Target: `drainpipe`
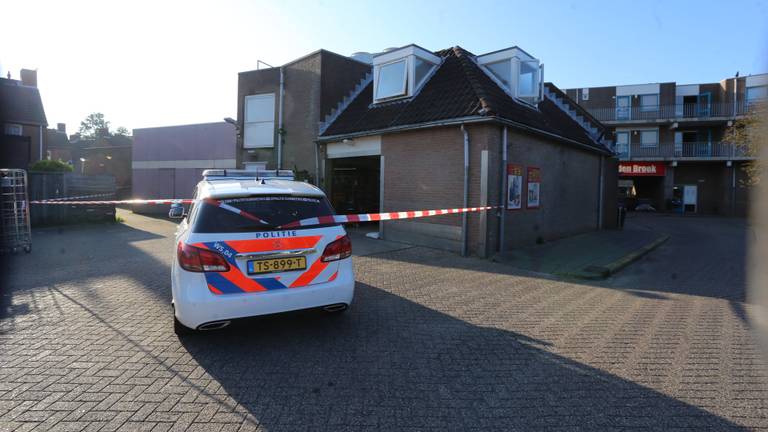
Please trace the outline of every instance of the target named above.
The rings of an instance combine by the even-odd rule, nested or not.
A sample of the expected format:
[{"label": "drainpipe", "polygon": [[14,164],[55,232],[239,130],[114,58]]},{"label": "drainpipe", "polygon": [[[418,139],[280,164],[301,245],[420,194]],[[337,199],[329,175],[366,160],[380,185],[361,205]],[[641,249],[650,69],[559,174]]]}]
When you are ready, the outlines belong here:
[{"label": "drainpipe", "polygon": [[504,252],[505,248],[505,227],[506,205],[506,188],[507,174],[506,176],[507,156],[508,130],[505,125],[502,130],[502,156],[499,205],[499,245],[498,249],[499,253]]},{"label": "drainpipe", "polygon": [[604,176],[604,164],[605,159],[603,155],[601,155],[600,158],[599,176],[598,199],[598,229],[603,229],[603,214]]},{"label": "drainpipe", "polygon": [[40,155],[39,160],[43,160],[43,125],[39,125],[39,149]]},{"label": "drainpipe", "polygon": [[[469,135],[463,123],[461,126],[461,130],[463,134],[464,156],[464,167],[463,186],[464,190],[463,199],[463,207],[468,208],[469,182]],[[462,215],[462,241],[461,252],[462,256],[468,256],[468,231],[467,227],[468,219],[468,213],[464,212]]]},{"label": "drainpipe", "polygon": [[733,117],[736,117],[738,113],[737,97],[738,95],[737,91],[738,83],[738,75],[736,75],[734,79],[734,83],[733,102]]},{"label": "drainpipe", "polygon": [[278,132],[277,155],[277,170],[282,169],[282,155],[283,133],[283,114],[284,106],[283,108],[284,98],[284,67],[280,66],[280,71],[279,98],[278,119]]}]

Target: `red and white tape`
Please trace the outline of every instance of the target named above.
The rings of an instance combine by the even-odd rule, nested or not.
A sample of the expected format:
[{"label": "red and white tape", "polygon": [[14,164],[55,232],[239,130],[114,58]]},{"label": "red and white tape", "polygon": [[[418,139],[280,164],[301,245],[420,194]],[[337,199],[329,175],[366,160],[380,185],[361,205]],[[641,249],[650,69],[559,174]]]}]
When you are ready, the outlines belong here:
[{"label": "red and white tape", "polygon": [[[302,219],[277,227],[282,229],[339,223],[347,223],[409,219],[455,214],[485,211],[497,208],[497,206],[478,207],[443,209],[374,213],[342,215],[333,215]],[[68,197],[45,200],[30,201],[30,204],[69,205],[106,205],[129,204],[138,205],[142,204],[157,205],[180,204],[190,204],[195,200],[189,199],[167,199],[145,200],[140,199],[103,201],[72,201],[80,197]],[[216,199],[205,199],[207,203],[237,214],[262,224],[269,225],[269,223],[250,213]]]},{"label": "red and white tape", "polygon": [[100,201],[70,201],[60,200],[56,201],[48,200],[42,200],[30,201],[30,204],[66,205],[107,205],[130,204],[138,205],[141,204],[157,205],[178,204],[190,204],[195,200],[189,199],[162,199],[150,200],[135,199],[131,200],[122,200]]},{"label": "red and white tape", "polygon": [[58,198],[54,198],[41,200],[31,201],[32,203],[41,204],[45,204],[64,201],[69,201],[86,199],[91,198],[101,198],[108,197],[114,195],[114,193],[104,193],[100,194],[96,194],[76,196]]},{"label": "red and white tape", "polygon": [[449,209],[423,210],[415,211],[393,212],[344,215],[336,215],[311,218],[304,219],[283,225],[279,228],[292,228],[302,226],[302,227],[335,223],[347,223],[377,221],[420,218],[442,215],[457,214],[473,212],[485,211],[497,208],[496,206],[487,206],[485,207],[457,208]]}]

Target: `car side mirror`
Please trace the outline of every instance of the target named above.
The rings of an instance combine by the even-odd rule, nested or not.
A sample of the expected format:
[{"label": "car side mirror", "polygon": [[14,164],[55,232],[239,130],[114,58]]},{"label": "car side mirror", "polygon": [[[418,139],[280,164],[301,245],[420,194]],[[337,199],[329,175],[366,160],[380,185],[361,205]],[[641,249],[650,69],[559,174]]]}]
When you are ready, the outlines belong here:
[{"label": "car side mirror", "polygon": [[168,216],[169,218],[174,219],[182,219],[185,215],[184,209],[182,205],[180,204],[172,204],[169,211]]}]

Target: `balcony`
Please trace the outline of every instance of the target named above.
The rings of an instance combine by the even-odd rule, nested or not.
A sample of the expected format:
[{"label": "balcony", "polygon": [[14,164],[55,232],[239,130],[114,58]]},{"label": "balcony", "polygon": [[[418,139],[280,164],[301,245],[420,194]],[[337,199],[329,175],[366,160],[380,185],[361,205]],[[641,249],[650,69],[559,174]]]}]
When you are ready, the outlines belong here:
[{"label": "balcony", "polygon": [[617,146],[616,150],[618,155],[621,160],[663,159],[666,160],[722,160],[745,159],[753,159],[753,157],[749,156],[743,147],[724,142],[716,141],[707,142],[662,143],[656,146],[644,146],[638,143],[630,146]]},{"label": "balcony", "polygon": [[607,123],[639,123],[672,120],[704,120],[732,118],[746,114],[754,104],[741,103],[734,103],[684,104],[662,105],[638,107],[621,107],[587,108],[588,112],[599,121]]}]

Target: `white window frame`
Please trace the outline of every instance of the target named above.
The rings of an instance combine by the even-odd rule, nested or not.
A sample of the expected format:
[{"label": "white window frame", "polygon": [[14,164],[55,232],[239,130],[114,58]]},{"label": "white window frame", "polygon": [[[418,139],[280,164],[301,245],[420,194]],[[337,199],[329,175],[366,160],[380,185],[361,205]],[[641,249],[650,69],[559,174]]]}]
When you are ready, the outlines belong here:
[{"label": "white window frame", "polygon": [[[375,100],[380,101],[389,100],[407,96],[409,63],[408,58],[403,58],[384,63],[378,66],[377,74],[375,84]],[[397,63],[404,63],[401,89],[399,93],[379,97],[379,85],[381,77],[382,69]]]},{"label": "white window frame", "polygon": [[[643,148],[657,148],[659,145],[659,131],[655,129],[649,129],[645,130],[637,130],[640,135],[640,147]],[[642,138],[644,133],[654,133],[656,138],[654,143],[653,144],[649,144],[643,143],[643,139]]]},{"label": "white window frame", "polygon": [[[518,97],[534,98],[538,96],[540,83],[540,79],[539,75],[540,71],[539,66],[539,60],[520,60],[519,65],[517,69],[517,90],[516,92]],[[534,65],[533,70],[533,79],[534,81],[531,89],[532,93],[528,94],[523,94],[520,87],[522,83],[521,79],[522,73],[522,65],[525,63],[529,63]]]},{"label": "white window frame", "polygon": [[[477,57],[477,62],[488,76],[495,82],[508,94],[519,101],[530,105],[534,102],[539,100],[541,96],[541,88],[543,77],[540,60],[533,57],[516,47],[506,49],[482,55]],[[534,71],[534,83],[531,94],[520,94],[520,75],[522,63],[526,63],[535,64]],[[507,79],[509,83],[509,87],[499,80],[487,65],[498,63],[503,61],[510,62],[510,75]]]},{"label": "white window frame", "polygon": [[[244,99],[243,134],[243,148],[273,148],[275,145],[275,101],[276,103],[275,93],[262,93],[260,94],[246,95]],[[271,120],[253,121],[248,123],[248,114],[249,100],[258,99],[265,99],[270,97],[272,100],[272,116]],[[247,133],[249,123],[250,124],[266,124],[271,122],[272,128],[272,134],[271,143],[262,145],[254,144],[249,143]]]},{"label": "white window frame", "polygon": [[[649,94],[644,94],[638,95],[639,99],[639,108],[640,112],[654,112],[659,110],[659,101],[660,101],[658,93],[651,93]],[[656,104],[649,106],[643,104],[643,97],[647,96],[656,96]]]}]

